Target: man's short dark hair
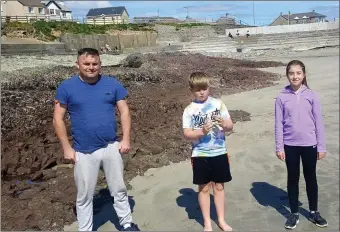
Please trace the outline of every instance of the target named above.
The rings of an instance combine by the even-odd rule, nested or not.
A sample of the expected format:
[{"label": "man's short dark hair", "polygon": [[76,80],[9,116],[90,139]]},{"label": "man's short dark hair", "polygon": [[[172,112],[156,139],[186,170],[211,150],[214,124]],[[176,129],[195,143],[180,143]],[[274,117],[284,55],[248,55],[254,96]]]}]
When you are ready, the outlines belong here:
[{"label": "man's short dark hair", "polygon": [[99,51],[97,49],[93,48],[82,48],[78,50],[78,57],[84,54],[86,54],[94,56],[99,56]]}]

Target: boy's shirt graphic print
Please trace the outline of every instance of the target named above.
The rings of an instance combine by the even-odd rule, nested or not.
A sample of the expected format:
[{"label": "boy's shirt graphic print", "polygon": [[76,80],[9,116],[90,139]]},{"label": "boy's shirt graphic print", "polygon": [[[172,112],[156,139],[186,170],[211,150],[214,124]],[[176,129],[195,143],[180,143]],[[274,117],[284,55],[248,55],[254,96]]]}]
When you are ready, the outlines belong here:
[{"label": "boy's shirt graphic print", "polygon": [[[207,121],[212,120],[213,116],[221,116],[224,120],[229,118],[230,116],[226,106],[221,100],[216,99],[210,96],[204,103],[193,102],[186,107],[183,114],[183,128],[197,129],[201,129]],[[217,126],[213,126],[212,130],[206,135],[197,140],[192,142],[192,157],[211,157],[219,155],[222,155],[226,153],[225,133],[221,127]]]}]

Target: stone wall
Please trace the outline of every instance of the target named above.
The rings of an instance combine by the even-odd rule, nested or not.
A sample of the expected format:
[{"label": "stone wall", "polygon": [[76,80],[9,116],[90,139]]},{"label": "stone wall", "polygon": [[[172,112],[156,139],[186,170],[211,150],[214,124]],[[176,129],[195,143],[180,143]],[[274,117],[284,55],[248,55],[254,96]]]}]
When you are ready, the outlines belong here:
[{"label": "stone wall", "polygon": [[218,35],[215,30],[212,26],[200,26],[190,27],[178,28],[177,31],[175,26],[162,25],[158,25],[156,24],[154,28],[158,33],[157,40],[157,41],[176,42],[186,42],[196,39],[194,38],[209,37],[214,37]]},{"label": "stone wall", "polygon": [[145,47],[156,46],[156,42],[157,34],[154,32],[137,32],[139,33],[121,34],[116,34],[110,35],[106,34],[94,35],[84,35],[66,34],[60,37],[60,41],[65,43],[66,49],[73,50],[77,50],[84,47],[91,47],[100,50],[101,47],[105,47],[107,45],[112,49],[116,48],[120,50],[124,50],[124,48],[134,48]]},{"label": "stone wall", "polygon": [[65,44],[61,43],[57,43],[51,44],[53,43],[49,43],[47,44],[1,44],[1,54],[4,55],[27,55],[48,54],[52,55],[65,54],[71,51],[66,51]]},{"label": "stone wall", "polygon": [[306,24],[282,25],[274,26],[254,27],[242,28],[230,29],[226,29],[226,34],[227,36],[229,32],[233,35],[237,34],[237,30],[239,31],[240,35],[245,35],[248,30],[250,34],[250,35],[265,34],[272,34],[287,33],[296,32],[313,31],[330,30],[334,30],[339,29],[339,20],[334,22],[310,23]]}]

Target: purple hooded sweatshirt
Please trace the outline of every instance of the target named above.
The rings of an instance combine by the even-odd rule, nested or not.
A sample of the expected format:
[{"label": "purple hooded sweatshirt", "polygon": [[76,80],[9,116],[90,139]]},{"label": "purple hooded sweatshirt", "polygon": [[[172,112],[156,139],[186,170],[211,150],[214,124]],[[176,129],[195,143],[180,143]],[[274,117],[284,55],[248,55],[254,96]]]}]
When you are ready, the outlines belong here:
[{"label": "purple hooded sweatshirt", "polygon": [[300,89],[295,93],[288,85],[284,88],[276,99],[275,106],[275,129],[276,151],[284,151],[284,145],[295,146],[317,146],[317,152],[326,152],[324,126],[322,118],[322,114],[320,101],[317,95],[311,90],[304,85],[302,85]]}]

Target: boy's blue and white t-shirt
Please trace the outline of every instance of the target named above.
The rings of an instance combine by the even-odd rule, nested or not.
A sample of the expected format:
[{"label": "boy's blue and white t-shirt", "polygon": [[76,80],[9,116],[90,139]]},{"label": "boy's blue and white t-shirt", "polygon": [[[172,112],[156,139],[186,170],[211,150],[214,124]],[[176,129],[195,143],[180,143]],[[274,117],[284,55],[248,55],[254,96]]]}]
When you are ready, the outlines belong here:
[{"label": "boy's blue and white t-shirt", "polygon": [[[220,100],[216,99],[212,97],[208,97],[206,101],[202,103],[198,102],[193,102],[186,107],[183,114],[183,128],[190,128],[194,130],[203,128],[203,126],[207,121],[212,120],[212,116],[221,116],[224,120],[230,117],[228,110],[224,103]],[[224,130],[220,127],[214,126],[210,132],[206,135],[197,140],[192,142],[192,157],[212,157],[225,154],[226,152],[225,134]]]}]

